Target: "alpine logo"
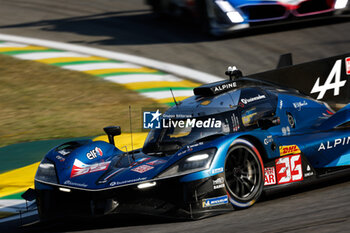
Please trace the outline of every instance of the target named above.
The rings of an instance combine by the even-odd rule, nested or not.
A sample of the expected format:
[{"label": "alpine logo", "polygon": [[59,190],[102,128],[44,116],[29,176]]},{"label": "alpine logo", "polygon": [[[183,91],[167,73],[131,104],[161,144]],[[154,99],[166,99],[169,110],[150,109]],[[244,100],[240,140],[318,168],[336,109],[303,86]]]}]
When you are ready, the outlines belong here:
[{"label": "alpine logo", "polygon": [[109,165],[111,161],[105,162],[97,163],[90,165],[85,164],[79,160],[77,159],[75,159],[71,173],[70,179],[71,178],[88,174],[101,171],[107,170]]},{"label": "alpine logo", "polygon": [[213,88],[211,88],[214,94],[216,94],[224,91],[227,90],[233,89],[237,87],[237,86],[236,82],[230,82],[232,83],[227,83],[217,86],[216,86]]},{"label": "alpine logo", "polygon": [[[345,86],[346,82],[346,80],[341,80],[341,68],[342,60],[340,59],[335,62],[335,63],[333,67],[324,84],[325,85],[320,85],[320,78],[319,76],[310,93],[319,93],[317,97],[317,99],[322,99],[328,90],[334,90],[334,96],[338,96],[340,91],[341,87]],[[334,82],[332,82],[333,80],[334,78]]]}]

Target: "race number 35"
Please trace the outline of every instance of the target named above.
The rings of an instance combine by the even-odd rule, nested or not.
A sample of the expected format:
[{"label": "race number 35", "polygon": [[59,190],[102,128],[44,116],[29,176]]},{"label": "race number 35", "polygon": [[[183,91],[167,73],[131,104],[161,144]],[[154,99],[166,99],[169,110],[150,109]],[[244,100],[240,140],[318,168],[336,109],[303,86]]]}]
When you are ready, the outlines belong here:
[{"label": "race number 35", "polygon": [[276,159],[275,164],[276,162],[277,180],[278,184],[281,184],[294,182],[303,180],[302,166],[301,159],[301,154],[296,154],[298,155],[294,155],[286,156]]}]

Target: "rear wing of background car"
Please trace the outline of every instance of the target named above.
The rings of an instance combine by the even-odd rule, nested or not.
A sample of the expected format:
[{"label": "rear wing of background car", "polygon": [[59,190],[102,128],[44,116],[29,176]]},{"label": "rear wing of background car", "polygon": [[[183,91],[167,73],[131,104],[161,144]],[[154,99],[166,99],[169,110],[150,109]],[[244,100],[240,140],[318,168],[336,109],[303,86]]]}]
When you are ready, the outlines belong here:
[{"label": "rear wing of background car", "polygon": [[346,104],[350,102],[350,53],[341,55],[295,65],[292,65],[292,59],[291,54],[282,55],[278,64],[277,69],[246,76],[246,77],[263,80],[270,81],[274,83],[296,89],[303,93],[312,97],[318,100],[324,101],[330,104]]}]

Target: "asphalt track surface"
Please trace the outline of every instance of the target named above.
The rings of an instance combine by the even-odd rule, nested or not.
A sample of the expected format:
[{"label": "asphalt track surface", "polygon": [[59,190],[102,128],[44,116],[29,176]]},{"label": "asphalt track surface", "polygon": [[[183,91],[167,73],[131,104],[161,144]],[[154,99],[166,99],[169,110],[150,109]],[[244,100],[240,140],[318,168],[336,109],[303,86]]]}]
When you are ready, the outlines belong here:
[{"label": "asphalt track surface", "polygon": [[[185,66],[216,75],[222,75],[228,65],[236,65],[246,74],[258,72],[274,68],[280,54],[290,52],[294,53],[294,61],[298,63],[340,54],[350,52],[350,22],[343,18],[339,20],[326,20],[315,22],[265,28],[250,31],[219,39],[204,35],[192,24],[170,19],[160,20],[150,13],[149,8],[143,4],[142,0],[84,0],[79,1],[49,0],[0,0],[0,33],[12,34],[84,45],[146,57]],[[251,208],[197,221],[181,222],[173,222],[157,219],[146,219],[134,216],[123,219],[102,219],[81,222],[73,221],[68,223],[60,222],[43,226],[37,226],[21,229],[21,231],[50,232],[214,232],[350,232],[350,180],[347,178],[334,185],[335,180],[307,190],[290,191],[268,197]],[[0,232],[11,232],[10,228],[1,228]]]}]

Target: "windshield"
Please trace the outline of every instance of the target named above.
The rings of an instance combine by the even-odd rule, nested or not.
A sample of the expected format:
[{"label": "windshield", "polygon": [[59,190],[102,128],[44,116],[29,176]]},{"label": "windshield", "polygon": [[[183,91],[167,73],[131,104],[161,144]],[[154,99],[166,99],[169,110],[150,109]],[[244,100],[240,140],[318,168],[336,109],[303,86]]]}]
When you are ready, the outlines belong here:
[{"label": "windshield", "polygon": [[230,133],[230,129],[231,127],[229,119],[228,114],[219,113],[221,114],[212,115],[203,117],[199,117],[183,119],[179,118],[175,119],[163,119],[163,127],[160,129],[152,129],[149,133],[145,142],[143,149],[143,153],[162,153],[166,155],[174,153],[180,149],[184,146],[204,138],[215,135],[222,135]]}]

